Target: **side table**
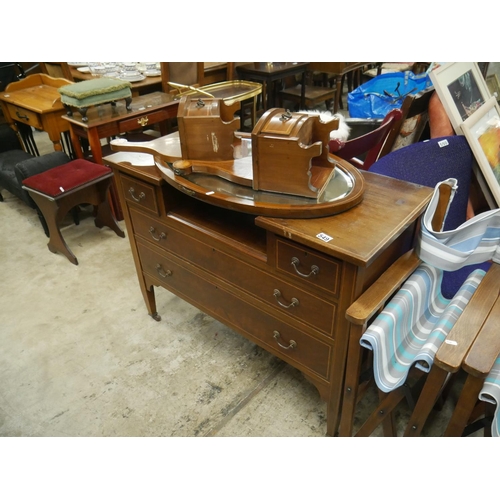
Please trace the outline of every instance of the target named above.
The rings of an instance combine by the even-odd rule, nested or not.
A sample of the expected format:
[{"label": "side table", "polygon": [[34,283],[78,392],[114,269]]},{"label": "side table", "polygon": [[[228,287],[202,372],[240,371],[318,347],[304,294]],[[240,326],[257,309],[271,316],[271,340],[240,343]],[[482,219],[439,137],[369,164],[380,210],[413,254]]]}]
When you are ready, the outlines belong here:
[{"label": "side table", "polygon": [[[119,135],[123,133],[143,128],[158,123],[162,136],[168,133],[167,124],[168,120],[177,116],[178,102],[173,96],[162,92],[153,92],[153,93],[132,98],[131,111],[127,110],[125,102],[117,102],[115,106],[107,104],[89,109],[87,113],[88,120],[84,122],[82,118],[78,113],[72,116],[63,116],[63,120],[67,121],[76,158],[83,158],[84,156],[79,139],[83,138],[88,140],[93,159],[97,163],[103,164],[101,139]],[[111,191],[111,203],[113,212],[118,220],[124,220],[116,192],[116,188],[113,181]]]},{"label": "side table", "polygon": [[62,151],[61,138],[61,133],[69,130],[69,124],[61,118],[66,113],[57,89],[72,82],[63,78],[54,78],[44,74],[33,74],[20,81],[10,83],[0,95],[0,102],[6,120],[16,132],[20,133],[18,124],[24,124],[46,132],[53,144],[56,151]]},{"label": "side table", "polygon": [[[265,86],[263,93],[263,105],[264,111],[270,108],[276,107],[276,99],[275,82],[291,76],[302,75],[302,87],[304,90],[305,74],[308,66],[308,62],[301,62],[287,63],[283,62],[275,63],[270,63],[256,62],[235,67],[241,80],[261,81]],[[304,108],[304,94],[302,94],[301,110]]]}]

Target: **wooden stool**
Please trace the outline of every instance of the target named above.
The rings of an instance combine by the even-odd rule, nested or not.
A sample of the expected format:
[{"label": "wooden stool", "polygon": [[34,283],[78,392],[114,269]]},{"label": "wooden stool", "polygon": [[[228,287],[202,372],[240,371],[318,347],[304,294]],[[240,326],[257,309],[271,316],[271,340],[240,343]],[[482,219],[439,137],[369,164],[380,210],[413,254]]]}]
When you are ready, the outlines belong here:
[{"label": "wooden stool", "polygon": [[62,252],[73,264],[78,265],[78,261],[63,239],[60,230],[60,225],[70,209],[80,204],[88,203],[97,207],[96,217],[94,223],[99,228],[106,226],[110,228],[120,237],[125,237],[124,232],[119,228],[110,208],[107,196],[113,174],[111,168],[82,159],[78,159],[27,178],[23,182],[23,189],[27,190],[41,211],[46,221],[49,231],[48,249],[53,253]]}]

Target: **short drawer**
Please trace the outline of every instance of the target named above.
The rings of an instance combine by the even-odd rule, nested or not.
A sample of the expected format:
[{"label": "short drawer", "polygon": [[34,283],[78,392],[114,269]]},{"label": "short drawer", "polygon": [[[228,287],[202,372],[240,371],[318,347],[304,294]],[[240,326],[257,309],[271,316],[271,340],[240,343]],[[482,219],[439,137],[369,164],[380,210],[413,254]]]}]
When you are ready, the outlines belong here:
[{"label": "short drawer", "polygon": [[177,230],[165,225],[161,222],[132,209],[130,211],[135,233],[150,242],[158,245],[212,274],[238,287],[293,318],[307,323],[329,336],[333,336],[336,307],[334,303],[328,302],[317,296],[291,284],[273,274],[268,273],[205,243],[196,240]]},{"label": "short drawer", "polygon": [[7,104],[8,111],[11,117],[16,121],[27,124],[34,127],[38,129],[42,129],[42,124],[40,118],[38,114],[20,107],[11,104]]},{"label": "short drawer", "polygon": [[160,251],[156,251],[148,246],[138,242],[138,249],[144,273],[148,274],[158,283],[230,327],[243,334],[274,354],[300,369],[305,369],[325,379],[329,377],[330,361],[332,357],[333,343],[324,342],[283,322],[246,301],[244,294],[237,296],[222,287],[207,281],[176,262]]},{"label": "short drawer", "polygon": [[323,289],[338,296],[340,288],[340,278],[341,262],[335,259],[327,257],[304,247],[297,245],[278,239],[276,247],[276,266],[278,270],[295,279]]},{"label": "short drawer", "polygon": [[122,175],[121,178],[125,199],[133,205],[148,211],[156,215],[159,215],[159,210],[156,196],[155,187],[129,177]]},{"label": "short drawer", "polygon": [[119,122],[119,129],[120,133],[126,132],[143,128],[167,119],[169,114],[164,110],[158,110],[145,115],[125,120]]}]

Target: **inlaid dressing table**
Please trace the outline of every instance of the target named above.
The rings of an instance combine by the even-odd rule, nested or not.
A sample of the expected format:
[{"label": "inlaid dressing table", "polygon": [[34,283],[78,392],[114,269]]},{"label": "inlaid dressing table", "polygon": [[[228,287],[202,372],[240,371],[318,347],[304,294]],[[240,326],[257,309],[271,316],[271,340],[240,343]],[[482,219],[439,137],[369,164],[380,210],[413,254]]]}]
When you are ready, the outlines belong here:
[{"label": "inlaid dressing table", "polygon": [[[156,307],[154,287],[164,287],[301,371],[308,380],[316,386],[321,396],[327,403],[327,435],[334,435],[337,430],[347,349],[349,323],[345,317],[345,311],[353,301],[377,279],[384,270],[412,245],[416,223],[431,197],[431,189],[367,172],[363,173],[365,188],[363,200],[352,208],[336,215],[313,218],[285,218],[257,215],[207,203],[184,186],[178,185],[156,166],[151,154],[123,151],[104,157],[104,163],[113,169],[141,289],[148,312],[154,319],[161,320]],[[241,202],[252,205],[252,199],[246,198]]]}]

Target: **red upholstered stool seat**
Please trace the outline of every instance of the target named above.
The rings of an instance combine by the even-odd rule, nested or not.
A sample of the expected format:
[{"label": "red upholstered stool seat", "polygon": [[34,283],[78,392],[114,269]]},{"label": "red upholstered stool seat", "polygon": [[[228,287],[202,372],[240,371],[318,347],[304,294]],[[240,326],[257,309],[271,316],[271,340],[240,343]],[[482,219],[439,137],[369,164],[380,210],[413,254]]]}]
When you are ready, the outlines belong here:
[{"label": "red upholstered stool seat", "polygon": [[110,228],[120,237],[125,237],[124,232],[119,228],[108,203],[108,192],[113,174],[111,168],[82,159],[78,159],[23,180],[23,189],[27,190],[41,211],[47,223],[50,239],[48,245],[49,250],[54,253],[61,252],[73,263],[77,265],[78,261],[65,242],[60,231],[60,225],[65,216],[70,209],[80,204],[87,203],[94,205],[97,209],[95,221],[95,225],[100,228],[106,226]]},{"label": "red upholstered stool seat", "polygon": [[77,159],[66,164],[55,167],[45,172],[29,177],[23,181],[23,185],[54,198],[74,189],[78,188],[87,183],[92,182],[102,177],[111,173],[111,168],[82,159]]}]

